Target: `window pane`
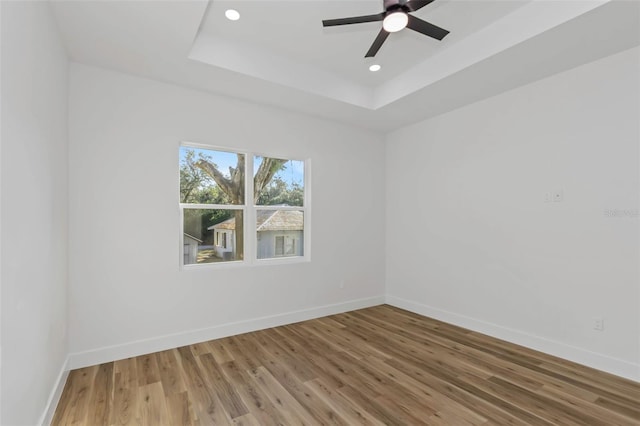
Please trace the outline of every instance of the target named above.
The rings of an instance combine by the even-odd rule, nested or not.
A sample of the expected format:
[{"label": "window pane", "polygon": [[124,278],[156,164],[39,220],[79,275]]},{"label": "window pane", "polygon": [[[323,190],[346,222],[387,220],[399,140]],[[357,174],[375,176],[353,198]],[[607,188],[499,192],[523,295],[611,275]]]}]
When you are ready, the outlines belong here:
[{"label": "window pane", "polygon": [[303,206],[304,194],[304,161],[279,159],[256,156],[254,159],[254,184],[256,196],[254,200],[256,205],[274,205]]},{"label": "window pane", "polygon": [[276,236],[275,239],[275,256],[280,256],[284,255],[284,236]]},{"label": "window pane", "polygon": [[239,260],[243,259],[243,210],[204,209],[183,209],[183,264],[199,264]]},{"label": "window pane", "polygon": [[245,158],[244,154],[183,146],[180,149],[180,203],[211,204],[244,204],[245,172]]},{"label": "window pane", "polygon": [[290,257],[303,256],[304,220],[304,212],[295,210],[257,210],[256,215],[257,219],[256,223],[257,233],[257,259],[263,259],[281,257]]}]

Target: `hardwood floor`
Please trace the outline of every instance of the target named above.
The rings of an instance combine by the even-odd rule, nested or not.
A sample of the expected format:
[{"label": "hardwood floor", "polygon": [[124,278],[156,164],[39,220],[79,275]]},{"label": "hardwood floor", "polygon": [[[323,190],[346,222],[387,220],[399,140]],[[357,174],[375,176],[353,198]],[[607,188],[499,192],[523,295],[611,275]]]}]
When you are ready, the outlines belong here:
[{"label": "hardwood floor", "polygon": [[386,305],[375,307],[198,344],[75,370],[70,373],[52,424],[118,425],[125,424],[162,425],[271,425],[324,424],[347,425],[365,424],[494,425],[552,425],[640,425],[640,384]]}]

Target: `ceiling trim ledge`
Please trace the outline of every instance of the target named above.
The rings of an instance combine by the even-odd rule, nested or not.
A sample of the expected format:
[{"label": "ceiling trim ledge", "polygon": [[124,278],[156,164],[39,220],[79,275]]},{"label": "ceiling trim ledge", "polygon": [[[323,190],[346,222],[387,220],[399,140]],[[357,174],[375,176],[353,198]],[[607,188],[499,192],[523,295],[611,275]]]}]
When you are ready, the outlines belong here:
[{"label": "ceiling trim ledge", "polygon": [[252,46],[230,41],[218,36],[199,35],[196,39],[188,56],[189,59],[243,74],[310,93],[372,110],[374,94],[372,89],[352,82],[335,74],[266,51]]},{"label": "ceiling trim ledge", "polygon": [[464,39],[448,49],[444,50],[401,74],[392,80],[376,88],[374,94],[374,109],[381,108],[466,68],[573,19],[605,4],[611,0],[589,0],[587,1],[536,1],[530,2],[487,27]]}]

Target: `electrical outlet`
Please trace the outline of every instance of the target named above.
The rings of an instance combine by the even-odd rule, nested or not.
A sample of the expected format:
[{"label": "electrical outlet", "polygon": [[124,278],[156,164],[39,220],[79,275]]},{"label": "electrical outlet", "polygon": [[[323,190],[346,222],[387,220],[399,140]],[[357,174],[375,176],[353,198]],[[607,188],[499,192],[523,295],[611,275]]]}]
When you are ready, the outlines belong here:
[{"label": "electrical outlet", "polygon": [[546,192],[544,195],[544,202],[547,203],[551,202],[553,201],[553,197],[551,192]]},{"label": "electrical outlet", "polygon": [[593,329],[597,331],[603,331],[604,329],[604,318],[602,317],[595,317],[593,321]]},{"label": "electrical outlet", "polygon": [[344,280],[340,280],[339,286],[342,290],[343,289],[345,285],[345,281]]}]

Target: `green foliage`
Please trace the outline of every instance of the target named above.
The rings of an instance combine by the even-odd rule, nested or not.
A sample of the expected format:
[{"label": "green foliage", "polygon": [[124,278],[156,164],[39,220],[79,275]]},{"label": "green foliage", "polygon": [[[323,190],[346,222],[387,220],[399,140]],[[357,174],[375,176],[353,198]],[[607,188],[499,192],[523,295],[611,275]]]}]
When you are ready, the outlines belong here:
[{"label": "green foliage", "polygon": [[195,153],[193,150],[186,150],[185,158],[181,160],[180,169],[180,199],[181,203],[196,203],[198,199],[198,192],[209,179],[200,169],[194,165]]},{"label": "green foliage", "polygon": [[[185,156],[180,165],[180,199],[182,203],[201,204],[229,204],[229,197],[215,184],[211,178],[198,167],[194,164],[199,160],[204,159],[211,162],[211,158],[201,153],[196,157],[194,150],[186,150]],[[230,218],[234,215],[232,210],[201,210],[185,209],[185,232],[197,238],[212,239],[212,233],[208,232],[207,228]],[[211,244],[211,241],[205,241],[205,244]]]},{"label": "green foliage", "polygon": [[211,177],[195,164],[198,160],[205,160],[210,162],[215,165],[212,161],[210,157],[199,153],[197,159],[194,150],[186,150],[185,158],[181,161],[180,170],[180,198],[182,203],[213,204],[229,204],[229,197],[214,182]]},{"label": "green foliage", "polygon": [[212,225],[217,224],[226,220],[234,216],[234,210],[209,210],[206,212],[211,214],[203,215],[203,226],[207,228]]},{"label": "green foliage", "polygon": [[[229,205],[236,194],[228,194],[217,184],[212,175],[198,166],[198,162],[202,160],[210,163],[215,169],[219,169],[211,157],[200,153],[196,155],[195,151],[187,149],[180,165],[180,199],[182,203],[197,204],[220,204]],[[277,173],[286,169],[281,160],[268,159],[272,161],[268,165],[269,169],[264,171],[266,179],[262,180],[265,184],[263,190],[259,192],[257,204],[262,205],[280,205],[303,206],[304,189],[300,184],[296,183],[287,184]],[[208,231],[209,227],[233,217],[235,211],[220,209],[184,209],[185,222],[184,231],[197,238],[204,240],[204,244],[212,244],[213,233]],[[228,186],[226,190],[231,191],[236,187]]]},{"label": "green foliage", "polygon": [[302,186],[295,182],[289,185],[278,176],[276,176],[271,181],[260,193],[258,199],[258,205],[278,205],[301,206],[303,205],[304,190]]}]

